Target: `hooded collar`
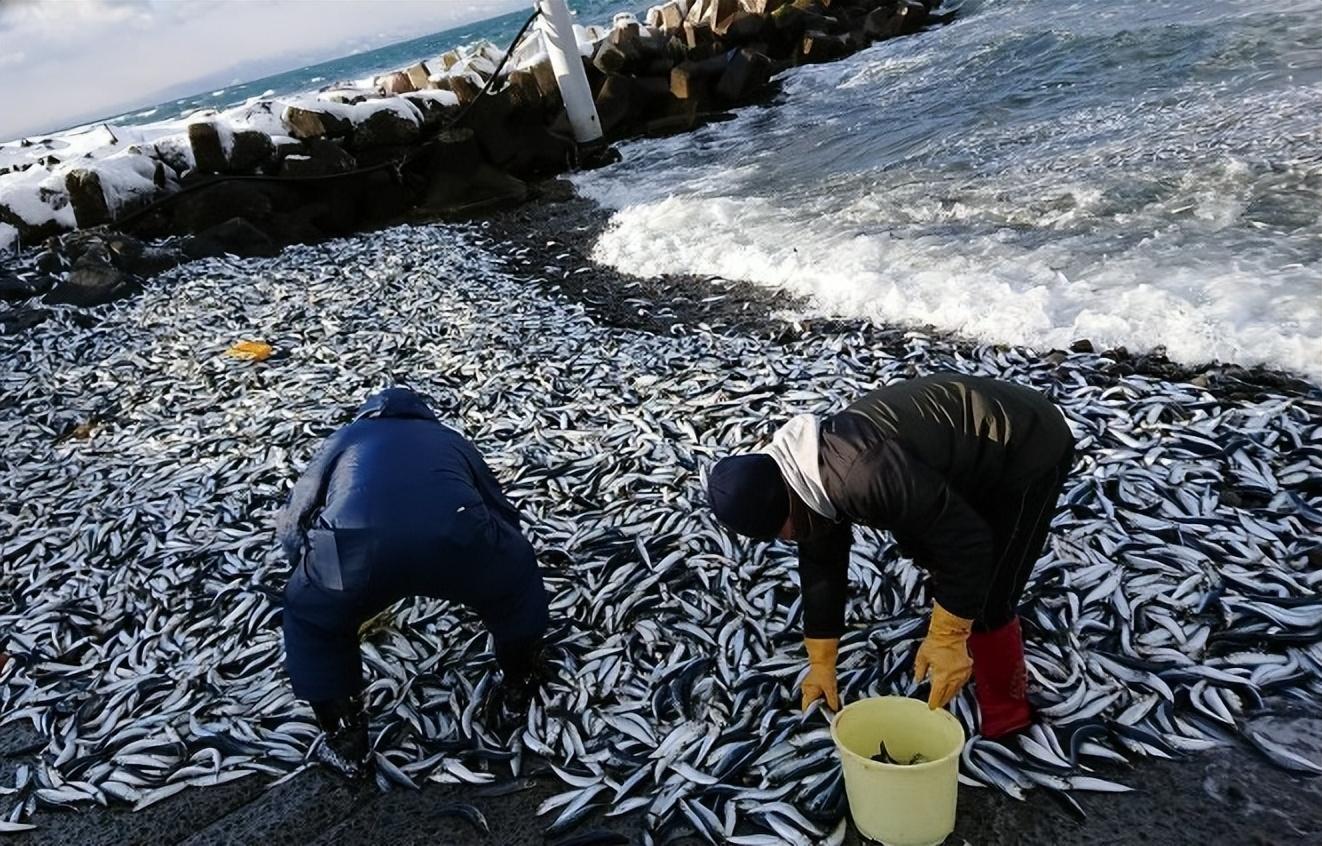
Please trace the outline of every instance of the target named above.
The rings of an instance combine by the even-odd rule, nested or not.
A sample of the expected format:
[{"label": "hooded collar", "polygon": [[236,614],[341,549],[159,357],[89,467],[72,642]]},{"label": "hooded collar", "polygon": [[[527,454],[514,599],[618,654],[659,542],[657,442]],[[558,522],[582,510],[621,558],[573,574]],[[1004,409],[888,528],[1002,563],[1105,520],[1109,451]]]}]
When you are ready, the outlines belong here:
[{"label": "hooded collar", "polygon": [[438,422],[435,415],[421,396],[408,388],[400,387],[391,387],[372,396],[358,409],[354,421],[370,418],[415,418]]},{"label": "hooded collar", "polygon": [[801,414],[793,418],[777,430],[770,444],[762,451],[774,460],[787,484],[813,511],[831,520],[837,519],[837,510],[828,497],[821,479],[819,463],[819,436],[820,422],[813,414]]}]

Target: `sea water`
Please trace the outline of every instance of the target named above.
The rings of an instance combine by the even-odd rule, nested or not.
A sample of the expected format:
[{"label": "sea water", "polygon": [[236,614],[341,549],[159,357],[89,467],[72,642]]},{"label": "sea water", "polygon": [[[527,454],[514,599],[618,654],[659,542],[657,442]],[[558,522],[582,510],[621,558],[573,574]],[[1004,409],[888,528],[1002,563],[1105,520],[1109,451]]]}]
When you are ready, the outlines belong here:
[{"label": "sea water", "polygon": [[692,134],[622,144],[623,163],[577,177],[578,188],[614,210],[612,226],[594,249],[597,260],[637,274],[690,273],[744,279],[807,296],[812,311],[949,330],[985,340],[1061,348],[1080,338],[1137,351],[1163,346],[1174,360],[1267,363],[1322,379],[1322,3],[989,0],[964,3],[956,23],[915,36],[882,42],[841,62],[789,70],[772,101]]}]

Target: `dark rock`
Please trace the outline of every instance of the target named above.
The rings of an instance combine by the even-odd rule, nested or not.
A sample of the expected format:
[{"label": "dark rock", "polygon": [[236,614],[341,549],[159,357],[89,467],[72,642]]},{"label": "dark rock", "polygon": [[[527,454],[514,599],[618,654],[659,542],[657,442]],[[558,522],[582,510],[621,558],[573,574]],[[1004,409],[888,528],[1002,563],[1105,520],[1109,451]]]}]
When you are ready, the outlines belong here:
[{"label": "dark rock", "polygon": [[186,241],[182,249],[185,255],[193,259],[219,256],[228,254],[244,257],[264,256],[269,257],[279,254],[279,248],[268,235],[242,218],[236,217],[202,231]]},{"label": "dark rock", "polygon": [[99,257],[89,253],[80,260],[66,279],[45,295],[44,301],[49,304],[67,304],[84,307],[97,306],[136,292],[141,288],[136,278]]},{"label": "dark rock", "polygon": [[[458,106],[447,106],[432,97],[416,93],[412,95],[405,95],[405,99],[414,105],[422,115],[421,132],[426,133],[433,132],[441,128],[456,116],[459,110]],[[531,82],[531,76],[526,76],[531,88],[532,95],[536,98],[540,99],[534,83]],[[513,75],[511,75],[511,87],[514,87]]]},{"label": "dark rock", "polygon": [[16,301],[25,300],[44,293],[53,287],[55,280],[49,275],[42,273],[0,273],[0,301]]},{"label": "dark rock", "polygon": [[135,239],[125,236],[117,235],[106,239],[105,245],[109,253],[111,262],[118,268],[126,270],[141,258],[144,252],[144,245]]},{"label": "dark rock", "polygon": [[845,39],[839,36],[817,31],[808,31],[803,35],[800,51],[800,58],[806,63],[828,62],[842,57],[850,52],[849,46]]},{"label": "dark rock", "polygon": [[264,169],[275,161],[275,147],[270,137],[264,133],[251,130],[234,132],[228,166],[232,172],[247,173]]},{"label": "dark rock", "polygon": [[740,11],[726,21],[724,32],[720,33],[730,42],[737,44],[746,44],[760,40],[764,37],[770,24],[767,17]]},{"label": "dark rock", "polygon": [[686,46],[690,51],[712,42],[715,38],[711,28],[705,24],[696,24],[686,21],[683,27],[683,34]]},{"label": "dark rock", "polygon": [[771,76],[772,63],[768,57],[743,48],[733,55],[727,65],[716,87],[717,96],[729,103],[739,102],[747,99],[767,84]]},{"label": "dark rock", "polygon": [[434,179],[460,174],[470,173],[483,163],[482,154],[473,130],[468,128],[448,129],[438,134],[433,143],[434,147],[429,178]]},{"label": "dark rock", "polygon": [[535,190],[538,198],[547,202],[556,203],[568,202],[574,199],[577,195],[572,183],[565,179],[556,178],[547,180],[536,185]]},{"label": "dark rock", "polygon": [[542,60],[528,69],[532,74],[540,91],[543,96],[548,96],[559,93],[558,82],[549,58]]},{"label": "dark rock", "polygon": [[420,134],[419,124],[416,120],[392,109],[379,109],[354,129],[352,144],[356,149],[363,149],[375,147],[408,145],[416,142]]},{"label": "dark rock", "polygon": [[603,132],[610,135],[621,129],[629,122],[632,115],[633,101],[632,93],[633,87],[633,78],[624,75],[612,74],[607,79],[596,99],[596,107]]},{"label": "dark rock", "polygon": [[111,221],[112,217],[101,183],[99,175],[94,171],[75,167],[66,174],[65,185],[77,224],[81,229],[102,225]]},{"label": "dark rock", "polygon": [[292,177],[317,177],[345,173],[353,170],[358,166],[355,157],[337,143],[323,138],[314,138],[304,142],[302,152],[287,155],[281,160],[280,175]]},{"label": "dark rock", "polygon": [[145,278],[153,276],[175,267],[187,261],[187,256],[178,249],[155,247],[145,247],[139,256],[124,268],[135,275]]},{"label": "dark rock", "polygon": [[702,99],[708,95],[729,64],[729,59],[725,54],[700,61],[691,61],[683,63],[672,70],[670,80],[670,91],[677,98],[682,100],[693,99]]},{"label": "dark rock", "polygon": [[28,306],[14,308],[0,311],[0,325],[3,329],[4,334],[15,334],[44,322],[51,314],[49,310]]},{"label": "dark rock", "polygon": [[1093,343],[1087,339],[1081,339],[1073,342],[1070,347],[1071,352],[1084,353],[1093,353],[1095,350]]},{"label": "dark rock", "polygon": [[261,220],[266,218],[275,210],[272,196],[260,183],[231,181],[216,183],[181,196],[173,205],[173,227],[175,232],[198,233],[236,217],[241,217],[250,220]]},{"label": "dark rock", "polygon": [[56,250],[48,248],[35,256],[34,263],[37,270],[47,274],[54,274],[62,272],[67,268],[64,260]]},{"label": "dark rock", "polygon": [[608,75],[622,73],[629,62],[629,58],[624,50],[604,40],[599,46],[593,59],[593,63],[599,70]]},{"label": "dark rock", "polygon": [[906,35],[913,34],[927,24],[929,19],[929,8],[922,3],[910,1],[902,4],[900,12],[901,20],[900,35]]},{"label": "dark rock", "polygon": [[198,122],[188,125],[188,135],[196,171],[203,173],[219,174],[226,171],[228,164],[217,126],[208,122]]},{"label": "dark rock", "polygon": [[466,172],[457,172],[447,169],[437,171],[418,210],[423,212],[444,216],[460,216],[493,209],[522,202],[527,196],[527,184],[518,179],[484,163]]},{"label": "dark rock", "polygon": [[289,128],[291,136],[302,140],[325,137],[336,138],[348,136],[354,129],[351,121],[325,111],[314,110],[291,106],[286,109],[282,116],[283,123]]},{"label": "dark rock", "polygon": [[542,95],[537,83],[535,76],[530,69],[521,69],[513,72],[507,77],[509,94],[514,103],[520,106],[532,106],[541,102]]}]

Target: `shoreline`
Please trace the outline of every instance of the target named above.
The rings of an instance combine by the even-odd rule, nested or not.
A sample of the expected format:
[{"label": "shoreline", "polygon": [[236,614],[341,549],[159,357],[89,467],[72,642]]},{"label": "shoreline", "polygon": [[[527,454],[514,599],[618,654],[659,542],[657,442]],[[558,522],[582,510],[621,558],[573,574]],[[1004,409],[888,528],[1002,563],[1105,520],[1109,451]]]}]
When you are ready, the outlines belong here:
[{"label": "shoreline", "polygon": [[[868,319],[805,314],[812,306],[806,299],[748,281],[696,275],[635,276],[597,263],[590,257],[597,237],[610,225],[612,211],[576,193],[566,179],[542,183],[542,197],[471,223],[492,237],[517,245],[525,252],[505,262],[507,273],[523,278],[539,268],[558,267],[562,277],[555,283],[538,282],[544,289],[562,291],[608,325],[665,334],[702,323],[717,331],[740,332],[786,344],[816,334],[861,331],[899,343],[907,333],[919,333],[967,355],[985,347],[1029,349],[992,340],[977,340],[929,326],[884,325]],[[1172,361],[1157,349],[1132,353],[1122,347],[1094,351],[1098,358],[1105,359],[1104,372],[1117,380],[1133,374],[1173,382],[1186,382],[1220,396],[1243,398],[1261,391],[1302,397],[1319,395],[1322,386],[1291,370],[1266,364],[1245,365],[1217,361],[1189,364]],[[1059,363],[1073,356],[1094,354],[1092,341],[1078,339],[1071,350],[1031,350],[1041,360]],[[409,223],[438,222],[410,218]]]}]

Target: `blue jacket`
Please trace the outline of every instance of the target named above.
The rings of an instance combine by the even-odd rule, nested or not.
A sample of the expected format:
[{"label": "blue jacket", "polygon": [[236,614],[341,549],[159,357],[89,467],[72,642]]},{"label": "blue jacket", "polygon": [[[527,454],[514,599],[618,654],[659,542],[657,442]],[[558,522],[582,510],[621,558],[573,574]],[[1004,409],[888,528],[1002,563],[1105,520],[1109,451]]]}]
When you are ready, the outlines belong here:
[{"label": "blue jacket", "polygon": [[475,447],[458,433],[439,422],[420,396],[404,388],[391,388],[372,397],[360,409],[354,421],[331,436],[301,476],[277,522],[277,537],[294,567],[285,590],[285,639],[288,665],[297,694],[312,701],[354,693],[360,683],[357,628],[365,620],[403,597],[424,595],[461,603],[477,612],[499,645],[540,636],[547,624],[547,600],[532,548],[519,529],[519,517]]}]

